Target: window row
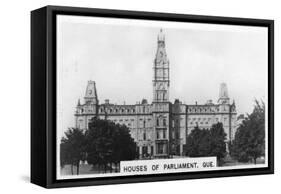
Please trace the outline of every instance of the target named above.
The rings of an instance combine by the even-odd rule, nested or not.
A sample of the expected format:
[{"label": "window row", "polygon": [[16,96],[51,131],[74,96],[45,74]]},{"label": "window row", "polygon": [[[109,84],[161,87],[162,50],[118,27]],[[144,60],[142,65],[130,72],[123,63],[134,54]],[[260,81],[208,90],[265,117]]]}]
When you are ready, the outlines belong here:
[{"label": "window row", "polygon": [[219,109],[220,108],[213,108],[215,109],[209,108],[190,108],[189,107],[188,112],[196,112],[194,113],[199,112],[212,112],[217,111],[218,113]]},{"label": "window row", "polygon": [[[129,109],[121,108],[122,109],[116,108],[111,108],[107,109],[101,108],[99,110],[100,113],[108,112],[106,113],[136,113],[136,109],[134,108]],[[141,107],[141,109],[139,109],[139,112],[145,113],[150,112],[150,111],[149,107]]]}]

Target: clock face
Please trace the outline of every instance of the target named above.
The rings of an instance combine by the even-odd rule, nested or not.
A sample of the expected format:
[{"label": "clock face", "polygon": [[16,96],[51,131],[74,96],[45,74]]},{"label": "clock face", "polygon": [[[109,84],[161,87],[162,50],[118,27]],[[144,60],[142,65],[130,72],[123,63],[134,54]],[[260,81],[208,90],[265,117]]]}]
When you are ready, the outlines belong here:
[{"label": "clock face", "polygon": [[165,87],[163,83],[160,83],[157,88],[159,90],[164,90],[165,88]]}]

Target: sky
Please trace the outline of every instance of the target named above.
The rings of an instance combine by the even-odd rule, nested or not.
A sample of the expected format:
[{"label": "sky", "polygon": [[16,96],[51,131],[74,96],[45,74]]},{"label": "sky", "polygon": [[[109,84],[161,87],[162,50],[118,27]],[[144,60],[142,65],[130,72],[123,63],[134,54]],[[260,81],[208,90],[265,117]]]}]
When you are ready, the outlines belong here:
[{"label": "sky", "polygon": [[83,101],[88,80],[96,81],[97,92],[100,103],[103,103],[105,99],[109,99],[112,104],[134,104],[145,98],[150,104],[152,100],[152,91],[153,61],[155,57],[157,46],[157,35],[162,27],[165,36],[167,56],[170,62],[170,101],[177,99],[187,104],[203,104],[210,99],[217,103],[219,92],[219,85],[224,81],[227,85],[230,99],[235,101],[238,114],[252,112],[254,99],[263,99],[267,104],[267,81],[268,77],[267,62],[267,28],[257,27],[189,23],[152,21],[145,20],[115,19],[75,16],[58,16],[57,29],[57,78],[58,82],[57,93],[57,107],[59,128],[65,130],[69,127],[74,127],[74,113],[79,97]]}]

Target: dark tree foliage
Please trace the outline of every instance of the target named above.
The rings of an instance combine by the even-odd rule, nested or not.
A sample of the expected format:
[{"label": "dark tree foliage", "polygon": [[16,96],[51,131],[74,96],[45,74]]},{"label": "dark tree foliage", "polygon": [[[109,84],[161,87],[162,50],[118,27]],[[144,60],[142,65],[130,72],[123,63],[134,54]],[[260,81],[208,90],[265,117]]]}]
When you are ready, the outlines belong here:
[{"label": "dark tree foliage", "polygon": [[186,142],[186,155],[192,157],[200,157],[207,156],[209,152],[209,138],[210,136],[208,130],[204,129],[201,130],[197,125],[191,132],[188,136]]},{"label": "dark tree foliage", "polygon": [[192,157],[199,157],[216,156],[219,162],[225,155],[226,153],[226,145],[225,141],[226,139],[226,135],[224,131],[222,123],[217,123],[212,126],[210,130],[206,129],[200,129],[197,125],[191,132],[188,136],[187,138],[186,149],[186,155]]},{"label": "dark tree foliage", "polygon": [[65,133],[65,137],[61,138],[60,151],[60,155],[61,167],[62,167],[67,164],[71,164],[71,172],[73,175],[73,166],[77,166],[77,176],[79,173],[79,164],[81,160],[85,160],[85,136],[82,130],[75,128],[69,128]]},{"label": "dark tree foliage", "polygon": [[117,164],[122,160],[132,160],[138,157],[136,150],[136,145],[130,135],[129,130],[125,125],[116,124],[110,121],[106,120],[101,120],[94,117],[89,124],[89,128],[86,133],[87,141],[87,159],[88,163],[94,165],[103,166],[105,173],[107,169],[107,165],[110,165],[110,170],[112,170],[112,164],[116,164],[115,165],[117,171]]},{"label": "dark tree foliage", "polygon": [[241,162],[247,162],[252,161],[256,164],[257,158],[264,156],[265,146],[265,105],[263,101],[259,102],[260,101],[255,100],[255,104],[253,112],[246,117],[238,128],[236,133],[235,138],[231,146],[231,156]]},{"label": "dark tree foliage", "polygon": [[218,123],[213,125],[212,126],[210,130],[210,139],[209,137],[210,143],[210,149],[209,156],[216,156],[218,160],[218,161],[222,161],[220,160],[225,157],[226,153],[226,134],[224,131],[223,125],[222,123]]}]

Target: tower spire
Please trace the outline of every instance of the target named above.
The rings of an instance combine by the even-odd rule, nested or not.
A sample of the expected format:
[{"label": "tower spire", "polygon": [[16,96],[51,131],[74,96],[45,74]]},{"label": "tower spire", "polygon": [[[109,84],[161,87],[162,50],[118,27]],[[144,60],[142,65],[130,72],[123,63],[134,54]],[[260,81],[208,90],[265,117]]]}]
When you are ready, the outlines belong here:
[{"label": "tower spire", "polygon": [[155,58],[154,62],[154,66],[153,87],[153,101],[156,102],[165,102],[169,101],[169,61],[167,57],[165,45],[165,36],[162,29],[160,29],[160,31],[157,37],[157,49]]},{"label": "tower spire", "polygon": [[159,34],[158,33],[157,44],[157,50],[155,60],[157,62],[164,61],[162,62],[166,63],[168,62],[167,53],[166,55],[165,40],[165,36],[163,31],[161,27]]},{"label": "tower spire", "polygon": [[165,36],[163,32],[163,29],[161,28],[159,33],[158,36],[158,43],[160,41],[165,42]]}]

